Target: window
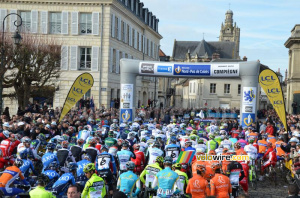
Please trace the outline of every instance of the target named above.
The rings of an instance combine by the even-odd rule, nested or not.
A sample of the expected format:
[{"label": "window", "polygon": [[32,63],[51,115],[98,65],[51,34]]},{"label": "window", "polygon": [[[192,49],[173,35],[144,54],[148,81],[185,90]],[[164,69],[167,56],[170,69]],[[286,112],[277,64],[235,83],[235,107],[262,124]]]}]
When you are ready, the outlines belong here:
[{"label": "window", "polygon": [[196,93],[196,90],[195,92],[196,88],[196,83],[194,81],[193,92],[194,93]]},{"label": "window", "polygon": [[113,27],[114,29],[113,24],[113,19],[114,15],[111,15],[111,37],[113,37]]},{"label": "window", "polygon": [[132,27],[132,47],[136,46],[135,45],[135,31]]},{"label": "window", "polygon": [[230,84],[224,84],[224,93],[226,94],[230,94]]},{"label": "window", "polygon": [[84,13],[80,14],[80,34],[92,34],[92,14],[87,13]]},{"label": "window", "polygon": [[190,83],[189,86],[189,91],[191,94],[192,90],[192,83]]},{"label": "window", "polygon": [[238,95],[242,94],[241,93],[241,84],[238,84]]},{"label": "window", "polygon": [[211,83],[210,86],[210,93],[216,93],[216,84],[215,83]]},{"label": "window", "polygon": [[111,64],[113,64],[112,68],[112,72],[115,73],[116,73],[116,51],[117,50],[113,49],[113,63]]},{"label": "window", "polygon": [[21,10],[20,15],[22,19],[22,27],[21,31],[24,32],[30,32],[31,30],[31,12],[29,11],[22,11]]},{"label": "window", "polygon": [[84,98],[85,101],[86,99],[91,97],[91,89],[90,89],[85,93]]},{"label": "window", "polygon": [[150,55],[149,56],[153,57],[153,53],[152,55],[153,49],[153,42],[151,40],[150,45]]},{"label": "window", "polygon": [[125,44],[125,23],[123,20],[122,22],[121,25],[122,23],[121,28],[121,39]]},{"label": "window", "polygon": [[137,41],[137,48],[139,51],[140,42],[140,38],[139,40],[140,36],[140,34],[141,33],[137,32],[136,43]]},{"label": "window", "polygon": [[130,42],[130,29],[128,24],[127,27],[127,40],[126,38],[128,45]]},{"label": "window", "polygon": [[61,32],[61,13],[50,13],[50,34],[60,34]]},{"label": "window", "polygon": [[80,69],[91,69],[91,48],[80,48]]},{"label": "window", "polygon": [[115,30],[115,38],[118,38],[119,33],[118,35],[118,33],[119,29],[118,31],[118,26],[119,20],[118,22],[118,17],[115,17],[115,28],[114,26]]}]

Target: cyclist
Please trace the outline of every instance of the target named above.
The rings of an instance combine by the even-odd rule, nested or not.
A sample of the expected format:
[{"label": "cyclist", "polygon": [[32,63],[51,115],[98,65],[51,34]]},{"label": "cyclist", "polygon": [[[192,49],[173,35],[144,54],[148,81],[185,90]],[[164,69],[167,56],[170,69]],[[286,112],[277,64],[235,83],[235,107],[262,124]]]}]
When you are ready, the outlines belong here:
[{"label": "cyclist", "polygon": [[179,178],[178,181],[179,179],[179,186],[177,186],[180,191],[182,191],[179,193],[183,196],[188,183],[188,177],[186,173],[181,171],[180,171],[182,167],[181,164],[177,163],[176,163],[172,165],[172,170],[174,171],[178,174]]},{"label": "cyclist", "polygon": [[0,178],[0,191],[2,190],[5,196],[14,196],[20,193],[24,192],[24,190],[17,188],[10,188],[10,185],[19,177],[24,184],[26,185],[30,185],[26,180],[23,175],[20,169],[19,169],[23,164],[23,160],[16,158],[13,164],[13,166],[7,167],[3,172],[3,173]]},{"label": "cyclist", "polygon": [[34,175],[38,175],[38,174],[35,170],[31,160],[30,160],[27,158],[28,156],[27,150],[23,150],[19,155],[23,162],[23,164],[20,168],[21,171],[25,178],[28,180],[29,175],[30,173],[30,169],[31,171]]},{"label": "cyclist", "polygon": [[2,150],[2,155],[0,159],[0,169],[3,169],[5,165],[9,163],[12,164],[13,164],[13,162],[12,155],[15,147],[17,147],[16,138],[14,134],[10,133],[8,139],[2,141],[0,145],[0,149]]},{"label": "cyclist", "polygon": [[[97,156],[96,163],[96,169],[99,175],[105,180],[107,185],[108,185],[110,194],[114,193],[113,192],[113,175],[115,175],[117,174],[117,170],[115,161],[114,156],[113,156],[109,153],[108,152],[108,148],[105,146],[104,145],[101,149],[101,153]],[[113,169],[113,173],[110,168],[111,166]]]},{"label": "cyclist", "polygon": [[68,167],[69,171],[70,171],[69,173],[65,173],[54,183],[52,187],[53,191],[57,198],[62,198],[63,195],[65,195],[70,184],[74,185],[75,184],[76,172],[76,168],[77,170],[78,166],[75,162],[71,162]]},{"label": "cyclist", "polygon": [[189,181],[186,189],[186,193],[192,195],[192,197],[203,198],[210,195],[210,191],[208,183],[209,182],[205,179],[203,177],[205,173],[205,165],[197,165],[196,170],[197,174],[194,174],[192,178]]},{"label": "cyclist", "polygon": [[136,158],[135,154],[128,150],[129,146],[127,142],[124,142],[122,145],[122,150],[117,152],[117,155],[119,167],[120,173],[122,173],[126,171],[126,164],[131,158],[136,159]]},{"label": "cyclist", "polygon": [[87,125],[83,127],[83,130],[80,130],[77,136],[77,139],[81,139],[80,138],[84,140],[85,142],[86,140],[90,135],[90,131],[88,126]]},{"label": "cyclist", "polygon": [[242,145],[238,142],[236,142],[234,146],[236,154],[239,155],[243,154],[247,154],[241,146]]},{"label": "cyclist", "polygon": [[131,159],[131,162],[132,160],[135,164],[135,167],[134,172],[139,175],[143,170],[145,163],[145,157],[143,152],[138,150],[140,149],[140,144],[135,144],[133,147],[135,155],[136,155],[136,159]]},{"label": "cyclist", "polygon": [[240,161],[238,162],[242,165],[245,176],[239,183],[242,187],[244,191],[245,194],[248,195],[248,180],[249,168],[248,161]]},{"label": "cyclist", "polygon": [[267,148],[267,141],[266,141],[267,139],[267,135],[262,135],[262,140],[259,140],[258,143],[259,148],[258,152],[258,156],[259,158],[263,157],[265,152],[266,152]]},{"label": "cyclist", "polygon": [[[68,164],[69,161],[71,161],[76,164],[75,162],[75,158],[73,156],[71,152],[68,148],[69,143],[67,141],[63,141],[61,144],[62,148],[57,151],[57,156],[60,166],[65,168],[67,167],[63,167]],[[66,172],[67,172],[66,168],[65,171]]]},{"label": "cyclist", "polygon": [[253,128],[251,127],[249,127],[249,135],[248,133],[247,139],[252,138],[254,138],[254,142],[256,143],[258,139],[258,133],[253,131]]},{"label": "cyclist", "polygon": [[213,196],[225,198],[229,198],[230,196],[228,195],[232,193],[232,190],[230,180],[228,177],[222,174],[221,173],[221,168],[220,164],[216,163],[217,164],[213,164],[212,169],[214,169],[215,174],[213,178],[210,181],[211,190],[210,195]]},{"label": "cyclist", "polygon": [[205,139],[201,138],[199,139],[198,139],[197,143],[198,143],[195,147],[196,151],[198,148],[203,148],[206,153],[207,148],[204,142],[204,140]]},{"label": "cyclist", "polygon": [[95,173],[95,167],[94,163],[90,163],[85,166],[83,170],[86,176],[89,180],[87,181],[81,196],[83,198],[89,197],[87,198],[94,197],[99,197],[101,196],[102,198],[106,195],[106,191],[105,184],[104,180]]},{"label": "cyclist", "polygon": [[80,155],[83,150],[83,147],[82,149],[84,142],[85,141],[81,138],[80,138],[78,139],[77,140],[77,145],[74,145],[70,147],[70,150],[75,159],[76,163],[77,162],[81,160],[80,156],[81,157]]},{"label": "cyclist", "polygon": [[282,136],[278,136],[276,143],[275,141],[276,153],[277,157],[277,161],[284,160],[283,155],[284,157],[286,153],[283,151],[281,147],[280,147],[283,142],[283,138]]},{"label": "cyclist", "polygon": [[29,192],[30,197],[33,198],[55,198],[55,196],[50,192],[46,190],[45,189],[45,188],[49,182],[49,179],[47,175],[43,174],[40,174],[37,179],[38,185],[35,189]]},{"label": "cyclist", "polygon": [[147,153],[148,148],[148,144],[145,142],[147,142],[146,138],[141,138],[141,142],[139,143],[140,147],[140,151],[144,153],[144,154]]},{"label": "cyclist", "polygon": [[263,157],[262,158],[263,160],[266,159],[268,160],[262,165],[261,170],[261,177],[259,178],[262,182],[263,178],[263,174],[265,169],[271,165],[274,167],[276,165],[277,159],[276,153],[273,147],[271,142],[268,142],[267,145],[267,150]]},{"label": "cyclist", "polygon": [[228,149],[229,150],[233,149],[233,143],[229,140],[229,136],[226,135],[224,139],[221,143],[222,146],[223,144],[223,147]]},{"label": "cyclist", "polygon": [[108,148],[116,144],[117,142],[117,141],[114,137],[113,139],[114,134],[113,131],[109,131],[108,134],[108,136],[104,141],[105,144]]},{"label": "cyclist", "polygon": [[170,197],[179,193],[180,193],[180,190],[176,188],[181,185],[180,184],[179,177],[177,173],[171,170],[173,160],[171,157],[167,156],[164,159],[164,169],[157,173],[153,182],[153,188],[156,189],[157,189],[157,196],[160,197]]},{"label": "cyclist", "polygon": [[244,138],[244,136],[241,132],[238,137],[239,137],[239,140],[236,142],[240,143],[242,149],[244,149],[244,148],[248,143]]},{"label": "cyclist", "polygon": [[212,135],[209,135],[209,141],[206,142],[207,150],[208,153],[210,150],[214,150],[218,147],[218,143],[213,139],[215,138],[214,135],[210,134]]},{"label": "cyclist", "polygon": [[146,156],[149,158],[148,163],[148,164],[152,164],[155,163],[157,157],[159,156],[163,156],[164,154],[164,153],[160,148],[160,144],[156,141],[152,146],[152,147],[148,149]]},{"label": "cyclist", "polygon": [[99,150],[95,148],[97,143],[96,139],[94,138],[93,138],[89,140],[89,147],[86,148],[84,152],[88,154],[91,158],[91,162],[94,163],[96,159],[97,155],[101,154],[100,153],[100,151]]},{"label": "cyclist", "polygon": [[46,153],[42,156],[43,170],[41,171],[43,171],[48,168],[49,165],[54,161],[55,161],[59,162],[57,157],[56,154],[53,153],[56,146],[54,143],[48,143],[46,147],[47,149]]},{"label": "cyclist", "polygon": [[[241,182],[245,176],[245,174],[242,165],[237,161],[231,161],[229,165],[228,166],[227,171],[227,175],[229,175],[230,180],[232,188],[232,195],[236,198],[238,196],[239,182]],[[235,155],[234,151],[232,154],[233,155]]]},{"label": "cyclist", "polygon": [[252,161],[257,159],[257,149],[254,145],[253,147],[254,139],[255,138],[251,138],[248,140],[249,144],[250,145],[246,145],[244,149],[244,150],[248,155],[251,160],[249,165],[255,165],[255,162]]},{"label": "cyclist", "polygon": [[181,147],[176,144],[177,143],[176,139],[173,139],[173,137],[170,141],[171,144],[167,145],[165,149],[166,152],[166,156],[169,156],[173,158],[173,162],[177,162],[176,161],[179,155],[181,149],[179,148]]},{"label": "cyclist", "polygon": [[49,169],[44,171],[43,175],[44,174],[47,175],[49,179],[49,181],[47,185],[46,186],[46,190],[48,190],[52,189],[53,184],[59,179],[60,175],[58,173],[59,163],[57,161],[53,161],[49,166]]},{"label": "cyclist", "polygon": [[[158,156],[156,159],[156,162],[153,164],[151,164],[147,165],[141,174],[140,177],[141,182],[144,183],[145,188],[145,192],[144,197],[149,197],[149,195],[147,194],[151,193],[156,194],[156,191],[153,191],[153,183],[155,176],[158,172],[162,170],[164,160],[162,156]],[[144,176],[146,176],[146,180],[145,181]]]},{"label": "cyclist", "polygon": [[[118,189],[126,194],[129,198],[137,196],[141,190],[140,180],[138,176],[132,172],[135,168],[135,164],[131,161],[126,162],[127,172],[122,173],[118,179],[117,188]],[[136,188],[135,192],[133,192],[134,187],[136,187]]]},{"label": "cyclist", "polygon": [[196,151],[196,149],[192,147],[192,141],[188,141],[186,142],[185,143],[185,148],[182,148],[183,151],[190,151],[191,150]]},{"label": "cyclist", "polygon": [[90,163],[91,163],[91,158],[88,154],[84,154],[86,155],[83,155],[83,160],[82,160],[78,162],[77,163],[78,169],[77,167],[76,176],[77,176],[76,181],[80,183],[82,185],[84,185],[86,183],[87,179],[83,171],[83,170],[85,166],[86,165]]}]

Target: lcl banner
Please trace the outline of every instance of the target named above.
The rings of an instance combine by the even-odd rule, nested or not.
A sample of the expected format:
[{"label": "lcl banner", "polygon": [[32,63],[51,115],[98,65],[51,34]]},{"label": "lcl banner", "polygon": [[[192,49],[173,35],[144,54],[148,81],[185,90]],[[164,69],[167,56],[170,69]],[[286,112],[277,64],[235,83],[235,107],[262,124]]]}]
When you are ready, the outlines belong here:
[{"label": "lcl banner", "polygon": [[259,76],[259,81],[260,85],[263,89],[264,90],[277,113],[286,130],[287,130],[286,116],[285,105],[284,101],[283,94],[277,74],[273,71],[269,69],[266,69],[261,72]]},{"label": "lcl banner", "polygon": [[90,90],[94,83],[94,80],[92,75],[88,73],[84,73],[77,77],[72,86],[70,89],[64,104],[61,115],[59,121],[59,123],[70,110],[82,97],[88,90]]}]

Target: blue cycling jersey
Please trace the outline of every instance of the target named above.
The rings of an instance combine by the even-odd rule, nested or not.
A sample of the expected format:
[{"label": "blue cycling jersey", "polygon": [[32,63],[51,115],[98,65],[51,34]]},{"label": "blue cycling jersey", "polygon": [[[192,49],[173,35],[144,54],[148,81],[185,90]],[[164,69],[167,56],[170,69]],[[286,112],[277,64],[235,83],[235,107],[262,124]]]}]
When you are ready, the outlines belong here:
[{"label": "blue cycling jersey", "polygon": [[[131,171],[127,171],[127,172],[121,174],[118,181],[118,185],[117,187],[120,191],[125,193],[128,197],[133,197],[137,196],[137,195],[140,191],[140,184],[139,177]],[[133,191],[135,184],[136,186],[136,190],[134,193]]]},{"label": "blue cycling jersey", "polygon": [[78,166],[77,171],[77,177],[85,176],[83,170],[85,166],[86,165],[90,163],[91,163],[91,162],[85,159],[83,160],[82,160],[78,162],[77,163]]},{"label": "blue cycling jersey", "polygon": [[52,187],[54,191],[56,191],[56,193],[55,193],[57,198],[61,198],[62,196],[66,194],[67,191],[70,184],[74,185],[75,183],[75,179],[73,174],[71,173],[64,173],[53,185]]},{"label": "blue cycling jersey", "polygon": [[43,169],[43,173],[45,169],[46,170],[50,164],[51,163],[54,161],[57,161],[59,163],[57,156],[51,152],[49,152],[45,153],[42,157]]},{"label": "blue cycling jersey", "polygon": [[192,147],[188,146],[190,147],[185,148],[185,151],[190,151],[191,150],[196,151],[196,149]]},{"label": "blue cycling jersey", "polygon": [[[170,167],[166,167],[166,168],[157,173],[154,183],[155,190],[156,188],[157,190],[157,196],[160,197],[170,197],[174,194],[176,194],[180,192],[180,190],[176,189],[176,191],[174,191],[174,187],[177,181],[178,182],[179,182],[178,178],[179,178],[178,174],[176,172],[172,171]],[[158,185],[158,186],[155,185],[159,184]]]},{"label": "blue cycling jersey", "polygon": [[104,170],[110,170],[110,164],[112,164],[113,168],[113,173],[115,174],[117,170],[115,160],[113,155],[107,152],[103,152],[97,156],[96,163],[96,169],[97,171]]},{"label": "blue cycling jersey", "polygon": [[36,172],[32,163],[31,160],[22,159],[23,163],[23,164],[20,168],[21,172],[23,173],[24,177],[28,177],[30,173],[29,172],[30,168],[31,169],[34,175],[38,175],[38,173]]},{"label": "blue cycling jersey", "polygon": [[130,161],[131,157],[134,157],[133,153],[131,151],[127,150],[120,150],[122,151],[118,151],[117,154],[119,160],[119,164],[120,170],[127,170],[126,165],[127,162]]},{"label": "blue cycling jersey", "polygon": [[47,170],[43,173],[49,177],[49,182],[45,188],[47,190],[51,190],[53,185],[58,179],[60,176],[55,170]]}]

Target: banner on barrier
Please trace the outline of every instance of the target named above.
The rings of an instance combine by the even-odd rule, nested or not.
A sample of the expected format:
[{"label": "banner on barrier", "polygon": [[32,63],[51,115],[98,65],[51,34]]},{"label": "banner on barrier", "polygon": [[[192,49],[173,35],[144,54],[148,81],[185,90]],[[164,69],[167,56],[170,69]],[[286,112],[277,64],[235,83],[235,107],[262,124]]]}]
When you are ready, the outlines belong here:
[{"label": "banner on barrier", "polygon": [[70,110],[84,95],[88,90],[90,90],[94,83],[94,80],[92,75],[88,73],[84,73],[77,77],[70,89],[65,101],[60,117],[59,121],[59,123]]},{"label": "banner on barrier", "polygon": [[259,83],[265,92],[273,107],[277,113],[285,128],[287,131],[286,115],[285,106],[282,89],[281,88],[280,82],[276,73],[270,69],[266,69],[261,72],[259,76]]}]

